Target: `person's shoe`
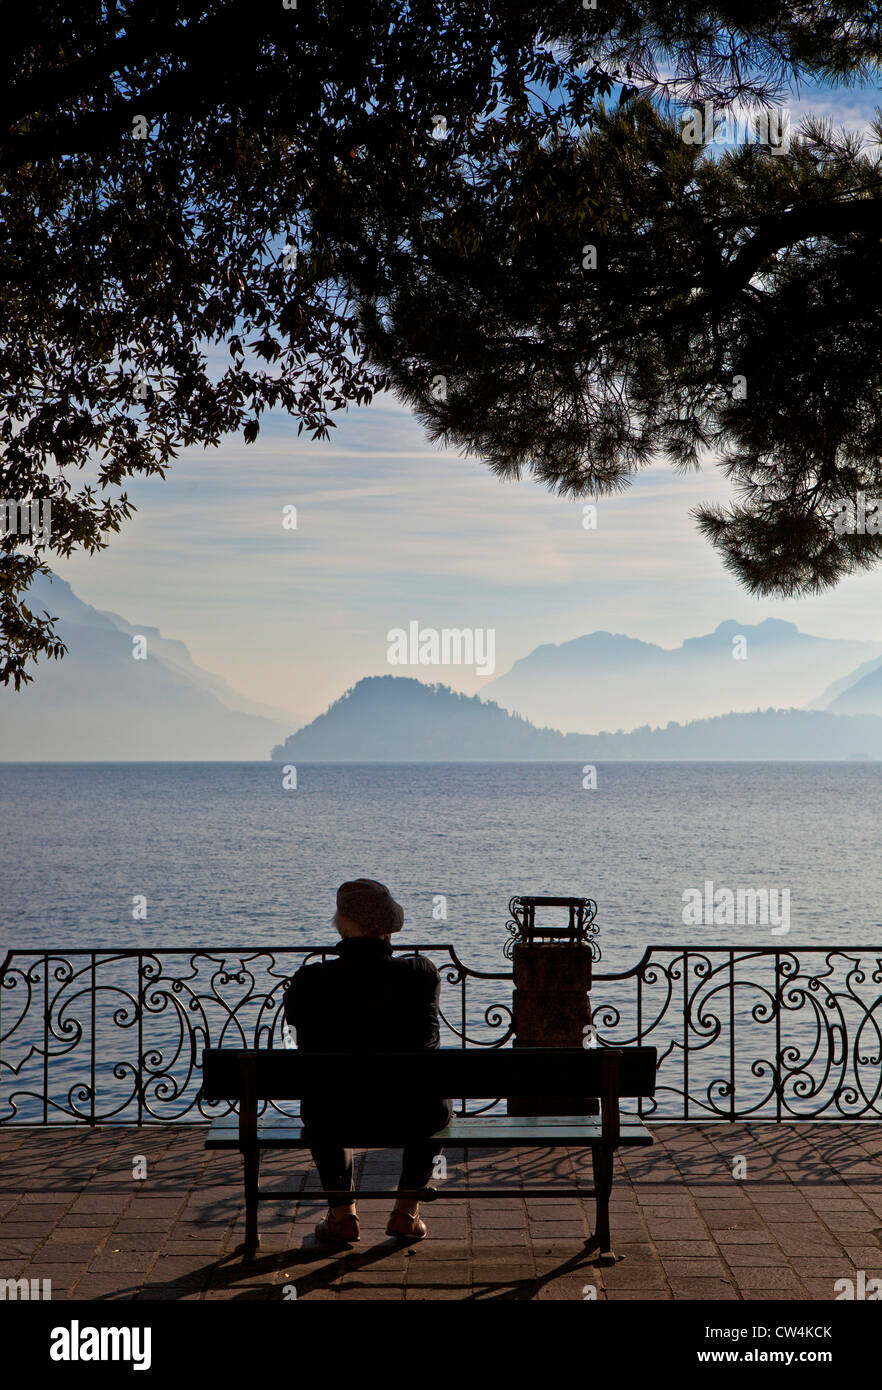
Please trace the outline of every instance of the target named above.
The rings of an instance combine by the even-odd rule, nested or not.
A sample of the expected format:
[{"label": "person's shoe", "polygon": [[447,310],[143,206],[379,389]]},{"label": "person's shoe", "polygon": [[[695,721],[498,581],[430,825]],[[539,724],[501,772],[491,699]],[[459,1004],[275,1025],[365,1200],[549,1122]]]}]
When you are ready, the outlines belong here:
[{"label": "person's shoe", "polygon": [[336,1218],[329,1209],[327,1216],[315,1225],[315,1237],[322,1243],[339,1245],[354,1243],[360,1241],[360,1228],[357,1215],[351,1214]]},{"label": "person's shoe", "polygon": [[424,1239],[427,1235],[427,1226],[418,1215],[412,1216],[404,1212],[392,1211],[386,1229],[386,1234],[391,1236],[403,1243],[413,1243]]}]

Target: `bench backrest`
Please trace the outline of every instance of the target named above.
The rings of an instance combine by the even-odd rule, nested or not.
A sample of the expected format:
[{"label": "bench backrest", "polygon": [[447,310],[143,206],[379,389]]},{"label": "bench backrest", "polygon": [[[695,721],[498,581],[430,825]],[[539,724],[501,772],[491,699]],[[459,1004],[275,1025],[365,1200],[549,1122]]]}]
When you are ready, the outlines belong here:
[{"label": "bench backrest", "polygon": [[315,1095],[366,1093],[391,1083],[396,1091],[417,1087],[425,1093],[467,1099],[507,1097],[536,1098],[559,1096],[601,1097],[610,1093],[622,1098],[653,1097],[658,1053],[651,1047],[620,1048],[587,1048],[442,1049],[416,1053],[374,1054],[331,1054],[286,1050],[206,1049],[203,1054],[203,1097],[209,1102],[240,1099],[246,1092],[255,1100],[293,1100]]}]

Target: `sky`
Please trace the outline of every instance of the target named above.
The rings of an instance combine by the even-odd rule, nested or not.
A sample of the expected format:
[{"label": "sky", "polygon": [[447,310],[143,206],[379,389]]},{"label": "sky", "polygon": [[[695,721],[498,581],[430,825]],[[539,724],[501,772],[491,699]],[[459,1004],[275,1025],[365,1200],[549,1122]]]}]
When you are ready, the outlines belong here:
[{"label": "sky", "polygon": [[[713,465],[683,477],[662,463],[641,473],[625,495],[597,500],[597,529],[583,528],[583,504],[555,496],[531,480],[500,482],[481,462],[429,444],[414,417],[390,395],[340,416],[328,442],[297,437],[297,422],[281,414],[264,415],[260,437],[253,446],[229,436],[216,451],[187,450],[174,462],[168,477],[131,480],[125,487],[138,512],[103,553],[55,560],[55,569],[83,600],[186,642],[195,660],[253,699],[285,710],[300,722],[314,717],[364,675],[395,674],[442,681],[471,694],[541,643],[565,641],[602,628],[672,647],[731,618],[744,625],[779,616],[819,635],[882,641],[882,573],[854,576],[822,596],[782,602],[753,599],[741,589],[697,531],[690,508],[729,496],[725,480]],[[494,629],[496,669],[482,677],[469,667],[390,666],[388,632],[417,621],[421,628]],[[807,93],[790,105],[794,125],[808,109],[852,127],[865,128],[880,97],[870,90]],[[284,507],[297,508],[297,530],[283,528]]]}]

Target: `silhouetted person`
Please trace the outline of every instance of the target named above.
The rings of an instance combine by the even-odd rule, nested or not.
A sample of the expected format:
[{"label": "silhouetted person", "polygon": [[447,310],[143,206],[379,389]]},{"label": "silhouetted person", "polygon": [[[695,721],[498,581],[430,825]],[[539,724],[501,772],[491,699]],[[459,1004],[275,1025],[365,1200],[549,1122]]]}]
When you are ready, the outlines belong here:
[{"label": "silhouetted person", "polygon": [[[367,878],[342,883],[337,893],[334,924],[342,939],[336,950],[338,958],[298,969],[284,997],[285,1017],[296,1030],[298,1048],[305,1051],[360,1054],[426,1051],[439,1048],[439,973],[432,962],[421,956],[393,956],[389,938],[403,927],[404,911],[383,884]],[[398,1190],[427,1187],[441,1146],[429,1141],[431,1135],[448,1124],[452,1114],[449,1100],[397,1088],[394,1074],[378,1078],[377,1094],[366,1097],[304,1097],[301,1109],[306,1136],[325,1191],[352,1191],[353,1152],[338,1141],[344,1135],[387,1130],[406,1138]],[[333,1206],[314,1230],[321,1241],[346,1243],[360,1239],[355,1201]],[[427,1234],[417,1200],[398,1198],[385,1230],[402,1241],[420,1240]]]}]

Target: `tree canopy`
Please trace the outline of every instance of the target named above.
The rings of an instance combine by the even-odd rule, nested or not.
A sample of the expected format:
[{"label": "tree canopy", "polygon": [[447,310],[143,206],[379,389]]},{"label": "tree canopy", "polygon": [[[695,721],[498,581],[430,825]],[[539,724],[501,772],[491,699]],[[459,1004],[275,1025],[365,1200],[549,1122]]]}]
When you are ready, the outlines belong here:
[{"label": "tree canopy", "polygon": [[702,512],[699,523],[741,578],[761,593],[819,587],[877,556],[876,536],[832,532],[828,515],[836,500],[874,487],[877,478],[879,297],[870,260],[878,242],[879,157],[817,125],[779,154],[753,144],[720,158],[683,140],[678,108],[695,102],[763,108],[805,78],[860,82],[876,71],[880,41],[871,11],[858,5],[604,3],[431,0],[378,0],[357,5],[318,0],[87,4],[36,3],[24,10],[1,58],[4,117],[0,147],[0,443],[4,498],[51,500],[52,534],[0,538],[0,679],[22,684],[38,655],[63,653],[50,618],[28,610],[26,586],[52,555],[103,547],[131,513],[125,478],[165,471],[183,446],[215,446],[231,431],[255,440],[263,411],[281,407],[314,437],[325,437],[336,413],[390,384],[412,403],[432,434],[478,454],[503,475],[527,471],[573,495],[615,489],[660,449],[683,467],[718,449],[741,497],[730,510]]},{"label": "tree canopy", "polygon": [[403,243],[392,229],[374,229],[373,283],[363,274],[362,334],[368,349],[435,438],[459,445],[507,478],[529,472],[551,487],[573,496],[600,495],[626,487],[634,472],[662,454],[684,469],[717,455],[736,490],[731,506],[698,508],[698,523],[742,583],[755,593],[790,595],[821,589],[882,555],[882,518],[862,532],[838,527],[843,499],[882,495],[882,296],[876,271],[882,228],[880,151],[814,123],[785,152],[751,142],[716,159],[704,147],[683,142],[680,123],[643,99],[599,109],[582,140],[521,145],[496,167],[492,194],[465,183]]}]

